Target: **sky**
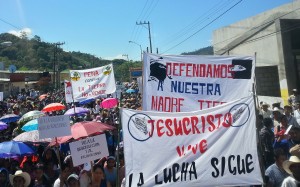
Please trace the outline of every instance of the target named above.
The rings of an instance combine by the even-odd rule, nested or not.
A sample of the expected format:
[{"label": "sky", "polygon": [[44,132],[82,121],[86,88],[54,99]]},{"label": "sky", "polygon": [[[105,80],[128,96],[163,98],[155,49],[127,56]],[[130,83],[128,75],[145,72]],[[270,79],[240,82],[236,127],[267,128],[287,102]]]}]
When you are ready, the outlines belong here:
[{"label": "sky", "polygon": [[[294,0],[182,0],[90,0],[86,1],[82,0],[47,0],[42,1],[32,0],[0,0],[0,33],[11,33],[17,35],[22,31],[27,32],[29,37],[37,36],[41,37],[42,41],[51,43],[62,42],[66,42],[61,47],[66,51],[78,51],[91,54],[104,59],[127,59],[136,61],[141,59],[141,51],[150,50],[149,31],[150,30],[153,53],[157,52],[161,54],[171,54],[178,55],[184,52],[191,52],[204,47],[212,45],[212,35],[213,31],[220,28],[271,9],[284,4],[292,2]],[[150,23],[150,29],[147,24],[139,24],[142,23]]]}]

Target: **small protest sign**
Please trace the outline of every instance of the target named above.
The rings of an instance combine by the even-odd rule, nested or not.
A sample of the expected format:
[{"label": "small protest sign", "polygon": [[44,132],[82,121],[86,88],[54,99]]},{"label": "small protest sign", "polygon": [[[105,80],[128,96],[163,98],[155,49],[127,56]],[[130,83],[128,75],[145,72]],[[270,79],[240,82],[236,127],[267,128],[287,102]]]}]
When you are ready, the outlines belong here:
[{"label": "small protest sign", "polygon": [[104,134],[100,135],[96,135],[98,136],[89,137],[75,142],[69,143],[74,167],[85,163],[89,163],[91,161],[105,157],[109,155],[106,138]]},{"label": "small protest sign", "polygon": [[38,125],[39,137],[40,139],[47,138],[51,138],[65,136],[71,135],[71,131],[70,124],[69,116],[61,115],[59,116],[47,116],[38,118]]},{"label": "small protest sign", "polygon": [[3,101],[3,92],[0,92],[0,101]]}]

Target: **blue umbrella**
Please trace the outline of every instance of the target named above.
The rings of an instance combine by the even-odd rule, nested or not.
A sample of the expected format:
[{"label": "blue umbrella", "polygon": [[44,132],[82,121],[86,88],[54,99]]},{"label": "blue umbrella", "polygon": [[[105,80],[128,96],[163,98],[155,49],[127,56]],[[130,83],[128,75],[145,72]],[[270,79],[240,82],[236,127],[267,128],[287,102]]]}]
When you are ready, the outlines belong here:
[{"label": "blue umbrella", "polygon": [[27,145],[25,143],[16,141],[7,141],[9,142],[4,142],[0,143],[0,158],[7,158],[18,157],[22,156],[31,155],[35,153],[35,151]]},{"label": "blue umbrella", "polygon": [[21,117],[21,116],[13,114],[8,114],[6,115],[1,117],[0,120],[1,121],[7,123],[14,122],[18,121]]},{"label": "blue umbrella", "polygon": [[0,121],[0,131],[4,130],[8,128],[8,125],[5,123]]},{"label": "blue umbrella", "polygon": [[38,130],[38,119],[33,119],[35,120],[32,120],[26,123],[21,129],[24,131],[28,132],[29,131]]},{"label": "blue umbrella", "polygon": [[130,89],[126,90],[126,93],[134,93],[138,92],[134,89]]},{"label": "blue umbrella", "polygon": [[79,102],[80,106],[81,105],[87,104],[94,101],[96,100],[93,98],[89,98],[91,99],[87,99]]}]

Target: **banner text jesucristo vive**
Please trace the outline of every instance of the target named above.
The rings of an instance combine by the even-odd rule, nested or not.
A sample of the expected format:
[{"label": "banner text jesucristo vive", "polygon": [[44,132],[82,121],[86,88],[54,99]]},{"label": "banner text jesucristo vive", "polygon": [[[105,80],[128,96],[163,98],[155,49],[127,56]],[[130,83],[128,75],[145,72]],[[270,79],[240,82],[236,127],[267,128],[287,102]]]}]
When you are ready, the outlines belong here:
[{"label": "banner text jesucristo vive", "polygon": [[252,96],[212,108],[188,113],[169,113],[138,111],[126,109],[122,109],[122,118],[126,175],[126,187],[145,186],[143,187],[164,186],[180,187],[185,186],[240,186],[262,184],[262,180],[257,152],[255,110]]}]

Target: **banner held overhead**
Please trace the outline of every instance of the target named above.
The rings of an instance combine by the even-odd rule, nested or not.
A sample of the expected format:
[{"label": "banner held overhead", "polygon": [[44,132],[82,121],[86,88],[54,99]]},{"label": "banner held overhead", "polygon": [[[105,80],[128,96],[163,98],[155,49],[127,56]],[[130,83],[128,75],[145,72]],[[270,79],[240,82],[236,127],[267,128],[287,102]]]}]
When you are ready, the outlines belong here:
[{"label": "banner held overhead", "polygon": [[144,54],[143,104],[143,110],[149,111],[174,112],[183,112],[199,110],[212,107],[241,98],[251,95],[253,82],[255,61],[254,57],[248,56],[239,57],[237,56],[200,56],[192,55],[188,56],[164,55],[164,56],[146,53]]},{"label": "banner held overhead", "polygon": [[116,89],[114,74],[112,63],[108,65],[92,69],[78,70],[70,70],[70,74],[73,93],[74,100],[75,102],[79,102],[90,98],[96,98],[101,96],[102,95],[115,93]]},{"label": "banner held overhead", "polygon": [[253,98],[251,96],[212,108],[193,112],[172,113],[144,111],[138,111],[126,109],[121,109],[124,143],[124,147],[126,175],[126,187],[141,186],[149,187],[158,186],[170,186],[174,187],[191,186],[236,186],[257,185],[263,183],[259,165],[259,161],[257,152],[255,110]]}]

